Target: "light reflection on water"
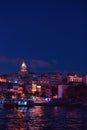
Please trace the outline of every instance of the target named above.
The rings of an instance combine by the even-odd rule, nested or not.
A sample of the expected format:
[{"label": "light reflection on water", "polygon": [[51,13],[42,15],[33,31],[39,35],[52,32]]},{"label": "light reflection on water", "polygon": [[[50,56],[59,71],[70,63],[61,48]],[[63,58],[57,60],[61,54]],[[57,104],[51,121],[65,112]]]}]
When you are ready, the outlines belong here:
[{"label": "light reflection on water", "polygon": [[[67,128],[72,129],[76,129],[77,130],[82,129],[83,125],[83,119],[82,121],[83,116],[82,118],[80,111],[76,109],[77,110],[73,110],[73,108],[71,111],[67,112],[66,116],[66,120]],[[68,123],[67,124],[67,122],[68,122]]]},{"label": "light reflection on water", "polygon": [[0,109],[0,130],[87,130],[87,123],[86,125],[87,119],[87,109],[85,108],[72,108],[64,107],[66,108],[60,107],[48,107],[34,106],[36,107],[29,108],[29,109],[25,107],[24,108],[20,108],[16,109],[17,108],[11,109]]}]

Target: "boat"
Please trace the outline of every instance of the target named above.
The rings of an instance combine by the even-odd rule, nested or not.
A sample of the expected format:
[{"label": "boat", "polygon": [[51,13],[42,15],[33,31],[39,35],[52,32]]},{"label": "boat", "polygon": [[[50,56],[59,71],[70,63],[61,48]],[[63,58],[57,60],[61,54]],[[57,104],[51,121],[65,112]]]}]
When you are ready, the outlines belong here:
[{"label": "boat", "polygon": [[5,99],[3,106],[6,107],[10,107],[8,108],[13,107],[32,107],[34,104],[34,102],[30,100],[26,99],[16,99],[18,100],[10,99]]},{"label": "boat", "polygon": [[22,100],[18,100],[17,105],[19,107],[30,107],[34,106],[34,101],[27,99],[20,99]]}]

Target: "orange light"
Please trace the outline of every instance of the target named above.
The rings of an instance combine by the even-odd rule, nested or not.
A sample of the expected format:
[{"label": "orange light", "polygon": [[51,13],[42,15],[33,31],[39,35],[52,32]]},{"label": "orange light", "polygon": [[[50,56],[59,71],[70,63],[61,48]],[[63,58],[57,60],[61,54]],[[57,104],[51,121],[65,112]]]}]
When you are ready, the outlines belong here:
[{"label": "orange light", "polygon": [[56,94],[54,97],[53,95],[53,99],[57,99],[58,98]]},{"label": "orange light", "polygon": [[0,82],[5,82],[6,84],[6,79],[4,78],[0,78]]},{"label": "orange light", "polygon": [[32,88],[32,93],[36,92],[36,88]]}]

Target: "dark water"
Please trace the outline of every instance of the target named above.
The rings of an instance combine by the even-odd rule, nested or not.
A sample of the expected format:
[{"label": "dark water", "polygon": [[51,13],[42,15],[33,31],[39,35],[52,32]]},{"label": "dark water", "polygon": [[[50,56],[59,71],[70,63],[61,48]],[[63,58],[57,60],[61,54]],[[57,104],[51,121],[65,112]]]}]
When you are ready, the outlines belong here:
[{"label": "dark water", "polygon": [[22,108],[22,111],[19,107],[19,109],[13,108],[15,109],[5,109],[7,108],[0,109],[0,130],[87,130],[87,108],[79,108],[61,107],[51,107],[35,106],[35,107],[27,109],[28,108]]}]

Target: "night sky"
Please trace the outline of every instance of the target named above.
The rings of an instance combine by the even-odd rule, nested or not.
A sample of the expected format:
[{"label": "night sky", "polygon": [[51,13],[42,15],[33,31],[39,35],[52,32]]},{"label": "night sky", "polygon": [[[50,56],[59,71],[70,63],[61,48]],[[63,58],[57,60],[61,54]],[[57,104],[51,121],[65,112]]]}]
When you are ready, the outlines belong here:
[{"label": "night sky", "polygon": [[71,72],[73,72],[78,73],[83,75],[87,74],[87,19],[87,2],[83,0],[38,0],[10,0],[12,1],[7,0],[4,0],[0,1],[0,74],[11,73],[18,72],[22,61],[25,60],[29,70],[33,72],[39,73],[41,72],[43,73],[56,71],[64,73]]}]

